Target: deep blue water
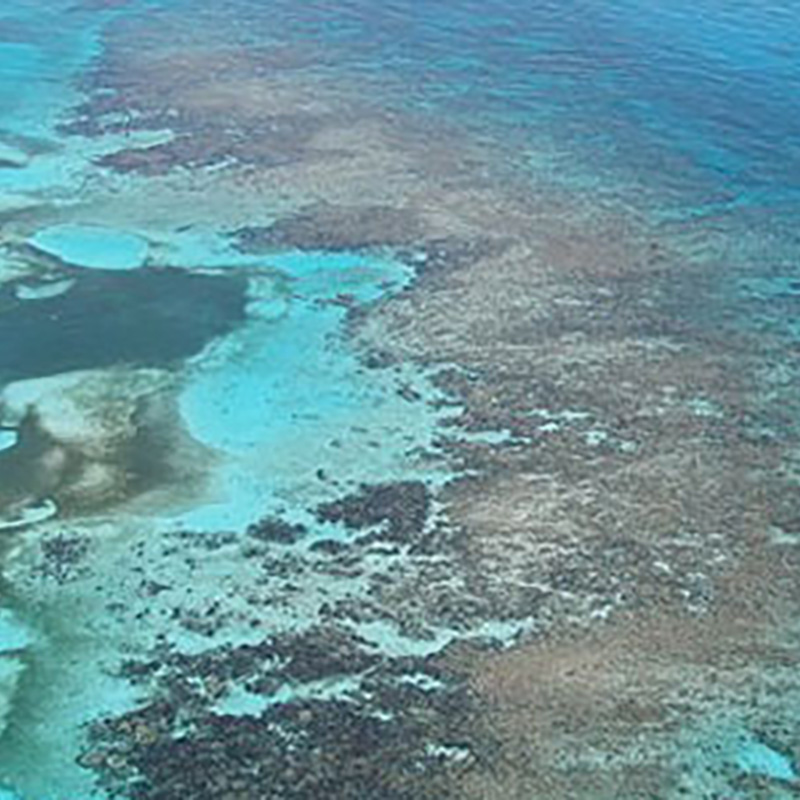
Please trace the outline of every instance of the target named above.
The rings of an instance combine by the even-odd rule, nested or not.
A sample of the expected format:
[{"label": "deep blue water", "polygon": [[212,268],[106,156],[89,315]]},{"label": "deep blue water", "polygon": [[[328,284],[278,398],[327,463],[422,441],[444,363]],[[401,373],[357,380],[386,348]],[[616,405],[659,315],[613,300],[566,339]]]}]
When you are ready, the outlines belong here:
[{"label": "deep blue water", "polygon": [[[410,279],[409,270],[389,253],[366,261],[362,254],[318,251],[278,253],[269,263],[234,250],[226,238],[235,215],[217,198],[197,210],[175,206],[171,187],[136,176],[108,178],[95,160],[131,142],[70,136],[58,128],[82,99],[83,79],[103,54],[103,29],[149,13],[183,14],[185,41],[234,48],[278,44],[310,53],[297,74],[362,86],[365,106],[429,121],[434,138],[454,129],[490,146],[498,176],[507,172],[533,192],[559,189],[606,208],[625,208],[684,247],[685,263],[718,269],[718,283],[686,312],[741,329],[778,333],[788,347],[800,337],[793,306],[771,301],[796,296],[800,251],[800,4],[741,0],[582,1],[338,0],[299,3],[288,0],[158,0],[145,4],[74,3],[69,0],[9,0],[0,10],[0,308],[0,474],[1,532],[11,553],[18,533],[59,524],[49,476],[60,450],[39,474],[24,454],[49,444],[19,445],[31,407],[87,461],[103,451],[100,482],[121,480],[102,440],[117,441],[131,396],[169,395],[198,463],[216,451],[213,502],[185,492],[173,506],[108,512],[108,527],[244,528],[266,507],[306,523],[306,508],[328,498],[307,474],[333,474],[350,484],[422,476],[434,486],[447,478],[445,468],[412,466],[409,454],[433,445],[445,412],[434,404],[417,413],[397,399],[397,386],[413,385],[428,399],[440,399],[423,372],[367,378],[341,339],[343,293],[365,302],[396,290]],[[89,784],[74,774],[74,744],[99,695],[88,683],[99,679],[98,640],[111,665],[128,628],[105,620],[77,589],[67,597],[91,622],[87,645],[58,616],[59,592],[30,585],[24,556],[0,590],[0,725],[0,795],[33,800],[79,800]],[[737,755],[742,770],[790,782],[797,777],[788,759],[757,742]],[[227,287],[213,301],[182,294],[180,320],[169,314],[169,292],[218,280]],[[165,353],[152,355],[153,338],[190,324],[195,313],[204,313],[203,330],[179,331]],[[207,341],[238,326],[247,300],[250,324],[195,361]],[[340,452],[323,445],[340,430],[358,429],[352,451]],[[128,690],[110,686],[106,711],[118,711],[134,702]],[[121,310],[131,286],[141,286],[142,320]],[[63,313],[68,335],[31,332]],[[144,624],[129,635],[136,646],[147,647],[154,632]],[[159,270],[163,267],[214,273],[196,281]],[[62,657],[70,662],[66,687],[53,688]],[[97,311],[103,292],[116,293],[106,316]],[[258,201],[277,210],[284,198],[265,193]],[[58,725],[49,730],[47,708],[59,707]],[[139,132],[140,142],[158,141],[159,132]],[[194,179],[187,168],[175,196]],[[405,647],[386,635],[386,651]],[[28,377],[47,379],[42,384],[19,386]],[[109,564],[123,558],[109,545]],[[215,573],[204,577],[213,596]],[[69,262],[61,272],[47,259]],[[88,365],[103,374],[77,374]],[[138,373],[119,377],[134,362]],[[75,381],[86,391],[76,400]]]},{"label": "deep blue water", "polygon": [[800,40],[793,4],[735,3],[593,3],[443,2],[422,4],[357,2],[307,4],[301,9],[284,3],[233,3],[229,12],[260,21],[249,33],[299,42],[324,42],[335,55],[322,69],[360,72],[389,87],[380,102],[412,104],[482,127],[495,136],[512,135],[515,146],[535,145],[541,136],[560,145],[584,170],[617,169],[636,187],[648,191],[654,186],[683,191],[678,202],[713,202],[718,197],[733,199],[750,195],[754,204],[780,204],[794,200],[798,179],[798,89],[800,69],[796,53]]}]

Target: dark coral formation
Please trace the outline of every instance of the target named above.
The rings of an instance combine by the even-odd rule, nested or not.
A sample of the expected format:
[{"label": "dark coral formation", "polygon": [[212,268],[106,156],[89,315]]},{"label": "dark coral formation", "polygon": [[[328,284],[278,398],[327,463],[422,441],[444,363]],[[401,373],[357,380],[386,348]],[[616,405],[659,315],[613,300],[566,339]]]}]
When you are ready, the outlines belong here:
[{"label": "dark coral formation", "polygon": [[86,556],[89,549],[89,539],[84,536],[60,533],[42,540],[41,547],[43,559],[37,570],[44,576],[53,579],[59,583],[64,583],[70,580]]},{"label": "dark coral formation", "polygon": [[322,521],[341,523],[349,529],[358,530],[381,526],[381,538],[398,542],[413,542],[423,532],[430,508],[430,493],[424,483],[410,481],[387,484],[362,486],[360,492],[320,506],[317,510],[317,516]]},{"label": "dark coral formation", "polygon": [[258,253],[286,249],[338,251],[355,251],[370,248],[387,248],[413,245],[424,235],[424,228],[417,215],[409,210],[384,206],[361,206],[347,207],[321,204],[279,219],[266,228],[247,227],[236,231],[234,235],[237,247],[246,253]]},{"label": "dark coral formation", "polygon": [[[471,695],[457,681],[447,688],[442,671],[420,659],[387,661],[365,651],[363,642],[337,629],[321,628],[304,633],[270,638],[257,645],[226,648],[196,656],[164,656],[148,663],[129,663],[124,670],[130,680],[155,684],[157,699],[120,717],[100,721],[91,726],[90,747],[81,758],[84,765],[100,771],[107,789],[133,800],[169,800],[180,797],[251,800],[304,800],[321,796],[335,800],[377,797],[404,800],[448,797],[444,779],[451,770],[465,770],[481,756],[471,707]],[[298,698],[264,705],[263,710],[233,715],[213,710],[235,685],[268,701],[271,694],[288,685]],[[303,686],[346,676],[358,678],[346,695],[303,698]],[[419,676],[427,676],[438,689],[419,684]],[[402,680],[403,675],[416,676],[417,681]]]},{"label": "dark coral formation", "polygon": [[184,691],[192,693],[192,682],[184,676],[212,677],[224,681],[240,681],[251,693],[269,695],[284,684],[294,686],[304,683],[363,673],[382,664],[382,658],[371,651],[367,642],[346,629],[322,625],[297,633],[290,633],[266,638],[257,643],[217,648],[195,655],[176,653],[165,655],[156,652],[152,661],[130,662],[123,667],[123,675],[138,682],[153,676],[168,680],[173,689],[182,686]]},{"label": "dark coral formation", "polygon": [[246,533],[251,537],[262,542],[270,542],[282,544],[294,544],[301,540],[308,532],[304,525],[292,524],[275,517],[266,517],[249,526]]},{"label": "dark coral formation", "polygon": [[131,776],[129,784],[123,780],[119,795],[134,800],[175,800],[189,796],[201,800],[315,800],[321,796],[333,800],[361,800],[365,797],[380,797],[389,800],[415,800],[447,797],[437,779],[447,767],[419,746],[425,731],[422,725],[377,718],[346,702],[310,702],[283,706],[261,717],[208,714],[196,721],[191,734],[173,735],[165,731],[177,709],[167,706],[146,708],[97,729],[96,738],[102,746],[84,757],[84,763],[106,768],[112,788],[116,779]]}]

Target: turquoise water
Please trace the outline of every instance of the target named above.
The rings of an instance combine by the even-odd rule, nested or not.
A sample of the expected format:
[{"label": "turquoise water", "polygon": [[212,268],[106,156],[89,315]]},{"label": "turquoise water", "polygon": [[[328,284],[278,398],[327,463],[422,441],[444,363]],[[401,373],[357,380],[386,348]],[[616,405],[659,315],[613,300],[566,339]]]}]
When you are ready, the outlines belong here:
[{"label": "turquoise water", "polygon": [[62,225],[46,229],[36,234],[31,240],[33,246],[67,263],[85,267],[103,269],[134,269],[144,264],[147,256],[147,243],[132,234],[110,230],[97,226]]},{"label": "turquoise water", "polygon": [[[763,405],[770,441],[795,442],[796,367],[800,200],[800,32],[793,2],[582,2],[343,0],[299,4],[282,0],[152,0],[148,3],[11,0],[0,11],[0,612],[0,796],[28,800],[212,796],[197,790],[141,789],[131,764],[87,760],[88,725],[137,710],[191,659],[275,640],[303,643],[323,621],[356,636],[356,673],[304,677],[270,667],[274,690],[265,697],[237,682],[218,699],[215,714],[271,721],[312,699],[326,708],[352,707],[378,695],[380,668],[434,695],[441,682],[426,659],[461,641],[509,648],[544,624],[533,613],[402,616],[375,586],[414,571],[443,569],[457,594],[464,576],[420,541],[379,540],[359,563],[328,569],[324,554],[353,541],[356,524],[323,510],[372,486],[403,486],[402,508],[426,505],[419,536],[440,525],[436,493],[466,473],[447,448],[514,443],[509,431],[460,430],[454,422],[462,408],[436,381],[449,359],[369,361],[350,332],[366,314],[421,287],[435,248],[405,215],[376,214],[378,235],[359,219],[312,227],[337,202],[383,208],[395,187],[403,188],[403,211],[414,203],[436,218],[436,191],[465,191],[463,221],[445,220],[456,236],[482,217],[481,203],[503,190],[601,214],[625,213],[667,240],[685,269],[668,277],[675,314],[700,329],[757,338],[767,355]],[[740,781],[763,780],[770,798],[798,789],[796,729],[774,746],[738,718],[691,728],[674,759],[695,782],[697,797],[756,796]],[[550,434],[591,418],[586,412],[543,410],[541,432]],[[373,144],[358,118],[393,121],[397,150]],[[119,676],[122,663],[163,661],[150,685]],[[460,745],[447,741],[424,751],[459,762]],[[696,417],[719,417],[713,404],[701,398],[688,403]],[[266,518],[285,525],[261,539],[250,528]],[[593,428],[582,435],[596,450],[607,446],[607,432]],[[351,172],[326,168],[343,153],[355,163]],[[392,523],[369,507],[371,531]],[[248,247],[247,228],[274,232]],[[260,108],[269,110],[268,123],[253,123]]]}]

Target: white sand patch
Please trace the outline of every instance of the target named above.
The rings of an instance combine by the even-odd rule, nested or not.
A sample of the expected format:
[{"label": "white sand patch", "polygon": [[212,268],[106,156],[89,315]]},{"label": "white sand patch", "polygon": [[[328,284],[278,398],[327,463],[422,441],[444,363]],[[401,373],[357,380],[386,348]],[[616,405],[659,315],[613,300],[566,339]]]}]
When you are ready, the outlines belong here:
[{"label": "white sand patch", "polygon": [[15,504],[0,514],[0,531],[9,531],[40,523],[53,518],[58,515],[58,506],[52,499],[47,499],[38,502]]},{"label": "white sand patch", "polygon": [[13,448],[18,443],[18,433],[14,430],[5,429],[0,429],[0,452]]},{"label": "white sand patch", "polygon": [[82,371],[11,383],[0,394],[0,418],[5,425],[17,425],[31,413],[35,414],[40,427],[54,439],[66,445],[79,448],[88,457],[102,458],[108,455],[115,445],[131,436],[135,431],[133,415],[140,400],[147,395],[163,389],[169,384],[170,378],[165,372],[151,369],[121,369]]},{"label": "white sand patch", "polygon": [[34,235],[30,241],[33,246],[68,263],[81,267],[116,270],[136,269],[144,264],[148,253],[148,243],[142,238],[134,234],[101,226],[72,224],[67,223],[47,228]]},{"label": "white sand patch", "polygon": [[74,279],[64,279],[64,280],[35,284],[22,284],[16,287],[15,292],[17,299],[25,301],[40,300],[53,298],[64,294],[71,289],[75,282]]}]

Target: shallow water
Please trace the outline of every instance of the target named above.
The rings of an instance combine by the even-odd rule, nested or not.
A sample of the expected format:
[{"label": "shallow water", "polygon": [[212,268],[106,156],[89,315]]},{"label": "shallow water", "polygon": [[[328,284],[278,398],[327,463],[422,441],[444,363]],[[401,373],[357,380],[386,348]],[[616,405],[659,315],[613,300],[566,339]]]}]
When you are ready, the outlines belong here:
[{"label": "shallow water", "polygon": [[[507,349],[491,344],[511,305],[529,303],[531,321],[546,307],[582,307],[569,268],[598,294],[576,324],[563,312],[566,348],[587,324],[615,326],[627,311],[596,311],[614,291],[640,292],[662,314],[663,335],[641,323],[643,365],[652,345],[711,359],[730,340],[724,359],[736,376],[760,362],[745,402],[725,380],[671,385],[647,412],[665,419],[679,407],[689,416],[687,442],[706,447],[694,463],[714,461],[729,407],[741,416],[736,437],[754,445],[764,486],[795,486],[800,193],[800,32],[793,3],[585,2],[348,0],[301,4],[275,0],[152,0],[146,3],[12,0],[0,12],[0,647],[0,797],[52,800],[98,797],[267,797],[256,766],[235,785],[183,784],[162,764],[174,757],[175,773],[205,762],[213,725],[263,725],[263,741],[299,736],[313,759],[332,729],[390,741],[409,786],[369,772],[368,797],[444,797],[439,780],[491,756],[458,738],[466,728],[463,676],[435,659],[465,652],[512,649],[558,628],[568,614],[536,605],[554,593],[598,626],[625,605],[626,589],[565,590],[593,561],[531,585],[525,603],[504,605],[489,591],[494,561],[472,569],[481,549],[461,542],[473,516],[457,517],[460,487],[504,477],[487,454],[564,440],[568,462],[589,465],[610,452],[632,459],[649,449],[591,409],[592,391],[575,394],[577,406],[536,404],[545,379],[520,391],[534,404],[498,427],[487,414],[465,418],[474,382],[465,350],[499,362],[532,344],[534,335],[519,328]],[[800,720],[791,708],[767,731],[772,708],[686,714],[687,733],[650,732],[653,750],[627,764],[666,763],[684,776],[656,797],[780,797],[797,790]],[[487,281],[514,256],[546,268],[559,290],[533,297],[512,286],[478,315],[457,281]],[[714,613],[712,579],[694,564],[674,607],[687,614]],[[465,331],[436,327],[437,305],[464,304]],[[310,770],[307,761],[286,765],[277,745],[262,757],[265,770]],[[267,796],[304,797],[311,791],[289,777]],[[159,700],[176,705],[170,724],[141,715]],[[532,505],[546,506],[536,463],[527,469]],[[552,242],[559,221],[581,230],[580,241]],[[593,741],[581,758],[618,769]],[[500,517],[525,528],[523,509],[501,505]],[[406,710],[416,702],[430,707],[430,730]],[[698,533],[688,509],[677,526],[684,540]],[[398,315],[410,307],[435,345]],[[714,558],[725,565],[743,553],[740,542]],[[493,377],[499,387],[513,379],[511,367]],[[319,653],[346,654],[331,667]],[[495,407],[522,401],[501,393]],[[574,528],[588,524],[576,504]],[[615,382],[598,368],[597,386]]]}]

